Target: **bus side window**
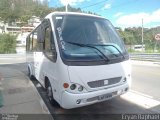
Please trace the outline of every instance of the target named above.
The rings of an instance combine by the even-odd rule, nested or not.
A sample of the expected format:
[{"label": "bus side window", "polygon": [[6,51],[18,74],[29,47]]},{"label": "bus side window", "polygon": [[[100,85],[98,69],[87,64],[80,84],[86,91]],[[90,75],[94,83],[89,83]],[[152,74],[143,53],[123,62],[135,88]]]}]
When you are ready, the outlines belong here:
[{"label": "bus side window", "polygon": [[52,32],[50,27],[47,27],[45,30],[45,35],[44,50],[45,54],[51,61],[55,62],[56,60],[56,51],[54,43],[54,38],[52,36]]},{"label": "bus side window", "polygon": [[32,39],[33,35],[31,34],[29,38],[29,45],[30,43],[29,48],[30,53],[33,49],[33,40],[32,42],[33,38]]},{"label": "bus side window", "polygon": [[38,42],[37,31],[38,33],[37,28],[33,33],[33,49],[35,52],[39,52],[43,51],[43,43],[42,42]]},{"label": "bus side window", "polygon": [[26,51],[28,52],[29,51],[29,47],[30,43],[29,44],[30,40],[29,42],[30,39],[30,36],[28,36],[26,40]]},{"label": "bus side window", "polygon": [[35,30],[32,35],[33,35],[32,39],[33,37],[32,41],[33,39],[33,51],[36,51],[34,52],[38,51],[38,45],[37,36],[37,32]]}]

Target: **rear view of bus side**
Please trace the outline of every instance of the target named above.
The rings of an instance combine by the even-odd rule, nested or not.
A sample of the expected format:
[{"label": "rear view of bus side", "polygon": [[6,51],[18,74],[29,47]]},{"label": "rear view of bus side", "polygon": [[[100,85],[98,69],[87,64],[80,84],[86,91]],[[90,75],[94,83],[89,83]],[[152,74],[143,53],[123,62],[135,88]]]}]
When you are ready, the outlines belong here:
[{"label": "rear view of bus side", "polygon": [[131,70],[129,56],[126,50],[125,46],[123,42],[118,35],[116,31],[110,22],[106,19],[98,16],[79,13],[61,12],[54,12],[45,17],[41,24],[31,32],[27,38],[27,47],[26,45],[27,55],[28,72],[30,78],[35,77],[47,91],[48,98],[50,102],[57,102],[62,108],[69,109],[89,105],[95,103],[104,101],[126,93],[129,89],[131,82]]}]

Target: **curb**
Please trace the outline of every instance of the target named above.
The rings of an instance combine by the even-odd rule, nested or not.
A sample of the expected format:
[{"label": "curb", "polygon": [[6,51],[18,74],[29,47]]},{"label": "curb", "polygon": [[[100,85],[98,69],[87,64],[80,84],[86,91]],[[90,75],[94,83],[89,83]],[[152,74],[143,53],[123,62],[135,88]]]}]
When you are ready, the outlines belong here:
[{"label": "curb", "polygon": [[41,97],[39,93],[32,82],[29,78],[26,79],[29,79],[29,82],[33,88],[36,94],[38,95],[39,101],[41,105],[41,107],[45,114],[51,114],[48,109],[45,103]]}]

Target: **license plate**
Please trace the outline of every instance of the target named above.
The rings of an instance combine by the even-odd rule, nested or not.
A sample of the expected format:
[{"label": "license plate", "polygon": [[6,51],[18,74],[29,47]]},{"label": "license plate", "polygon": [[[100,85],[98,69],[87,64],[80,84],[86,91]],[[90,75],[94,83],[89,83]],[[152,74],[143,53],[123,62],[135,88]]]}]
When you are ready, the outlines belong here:
[{"label": "license plate", "polygon": [[108,99],[112,97],[112,94],[105,94],[107,95],[102,95],[98,97],[98,100],[103,100]]}]

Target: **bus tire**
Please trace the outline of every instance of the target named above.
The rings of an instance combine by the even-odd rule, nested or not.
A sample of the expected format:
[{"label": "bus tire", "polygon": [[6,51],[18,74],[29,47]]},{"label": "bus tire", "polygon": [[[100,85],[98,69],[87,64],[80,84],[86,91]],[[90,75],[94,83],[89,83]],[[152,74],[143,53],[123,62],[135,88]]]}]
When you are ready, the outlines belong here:
[{"label": "bus tire", "polygon": [[29,67],[28,68],[28,76],[30,80],[34,80],[35,78],[31,73],[31,71]]},{"label": "bus tire", "polygon": [[60,107],[60,105],[55,101],[53,97],[53,93],[51,85],[49,80],[48,79],[47,77],[46,86],[46,90],[48,99],[51,104],[52,105],[56,107]]}]

